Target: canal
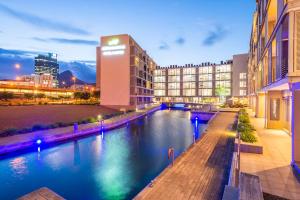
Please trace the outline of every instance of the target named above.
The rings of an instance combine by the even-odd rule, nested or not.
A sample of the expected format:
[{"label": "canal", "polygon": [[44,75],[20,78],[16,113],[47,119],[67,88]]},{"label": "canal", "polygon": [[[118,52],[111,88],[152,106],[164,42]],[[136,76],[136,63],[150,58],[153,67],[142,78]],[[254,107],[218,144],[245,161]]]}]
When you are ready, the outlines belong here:
[{"label": "canal", "polygon": [[14,199],[41,187],[47,187],[56,192],[67,199],[93,200],[100,199],[131,199],[162,171],[169,163],[167,153],[169,147],[174,147],[176,158],[193,143],[194,139],[198,139],[201,134],[207,125],[193,122],[189,119],[189,112],[180,110],[159,110],[152,114],[132,122],[126,126],[100,134],[88,137],[49,148],[43,148],[43,143],[39,151],[37,150],[9,157],[2,157],[0,161],[0,180],[1,186],[0,199],[7,200]]}]

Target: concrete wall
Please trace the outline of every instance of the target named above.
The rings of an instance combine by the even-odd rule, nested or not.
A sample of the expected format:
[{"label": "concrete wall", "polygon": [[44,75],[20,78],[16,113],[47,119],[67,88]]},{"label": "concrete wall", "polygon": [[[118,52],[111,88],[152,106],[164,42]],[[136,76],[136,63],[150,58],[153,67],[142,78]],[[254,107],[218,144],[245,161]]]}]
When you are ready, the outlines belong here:
[{"label": "concrete wall", "polygon": [[[233,58],[232,72],[233,70],[232,77],[232,96],[236,97],[240,96],[240,89],[242,89],[238,86],[240,86],[240,73],[247,73],[248,75],[248,54],[240,54],[238,55],[234,55]],[[247,83],[248,85],[248,81],[246,78],[245,80]],[[247,90],[247,86],[246,88],[242,88]]]},{"label": "concrete wall", "polygon": [[265,106],[266,102],[266,95],[263,93],[258,93],[256,99],[256,107],[255,109],[256,117],[261,118],[265,117],[265,113],[266,107],[265,108],[266,104]]},{"label": "concrete wall", "polygon": [[292,148],[293,155],[293,159],[294,161],[299,163],[300,161],[300,88],[299,90],[295,90],[293,93],[293,99],[292,118],[292,136],[293,150]]},{"label": "concrete wall", "polygon": [[96,47],[96,90],[100,90],[100,84],[101,70],[100,72],[101,68],[101,61],[100,63],[101,55],[101,49],[100,47]]},{"label": "concrete wall", "polygon": [[129,106],[130,102],[130,52],[129,39],[129,35],[117,35],[115,36],[101,37],[101,46],[107,46],[109,41],[114,38],[119,38],[119,45],[126,45],[125,52],[123,55],[103,55],[103,52],[101,52],[100,62],[101,68],[100,78],[101,98],[101,105],[110,106]]}]

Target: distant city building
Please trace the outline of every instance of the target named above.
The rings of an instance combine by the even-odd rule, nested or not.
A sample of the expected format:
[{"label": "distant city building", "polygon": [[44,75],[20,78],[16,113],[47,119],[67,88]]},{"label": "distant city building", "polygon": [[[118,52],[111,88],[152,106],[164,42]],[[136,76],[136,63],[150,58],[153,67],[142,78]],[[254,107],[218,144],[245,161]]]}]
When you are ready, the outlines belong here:
[{"label": "distant city building", "polygon": [[248,94],[247,87],[247,72],[248,54],[234,55],[232,60],[230,60],[216,64],[207,62],[199,65],[187,64],[183,66],[172,65],[167,67],[157,67],[154,73],[154,90],[155,100],[161,102],[172,102],[195,103],[215,103],[224,102],[227,100],[239,101],[246,104],[248,100],[247,95]]},{"label": "distant city building", "polygon": [[289,132],[292,136],[292,144],[291,148],[292,156],[292,165],[297,166],[296,169],[300,170],[300,76],[300,0],[274,0],[270,1],[262,0],[256,0],[256,11],[253,17],[252,29],[250,41],[249,66],[249,94],[250,106],[255,113],[256,117],[264,118],[265,122],[264,124],[266,128],[275,129],[281,129]]},{"label": "distant city building", "polygon": [[47,54],[49,55],[39,55],[36,57],[35,58],[35,73],[36,75],[49,74],[53,77],[53,85],[54,87],[58,87],[58,81],[59,69],[59,65],[57,61],[57,54],[51,53]]},{"label": "distant city building", "polygon": [[1,85],[24,86],[44,88],[53,88],[54,86],[53,81],[53,77],[49,74],[43,74],[39,75],[33,74],[31,75],[18,76],[16,79],[17,80],[1,80],[0,83]]},{"label": "distant city building", "polygon": [[126,108],[141,108],[148,104],[153,102],[153,97],[154,93],[153,88],[153,74],[156,64],[149,56],[134,40],[130,35],[125,34],[121,35],[107,36],[101,38],[101,45],[103,46],[97,48],[97,88],[100,88],[101,92],[101,105],[112,106],[120,106]]}]

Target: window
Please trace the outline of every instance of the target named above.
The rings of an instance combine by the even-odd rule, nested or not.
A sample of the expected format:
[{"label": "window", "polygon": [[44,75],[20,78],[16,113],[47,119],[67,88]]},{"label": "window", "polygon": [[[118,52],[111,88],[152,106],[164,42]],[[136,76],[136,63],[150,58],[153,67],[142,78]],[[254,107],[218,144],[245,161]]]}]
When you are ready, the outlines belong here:
[{"label": "window", "polygon": [[168,83],[168,89],[180,89],[180,83]]},{"label": "window", "polygon": [[216,76],[216,80],[230,80],[231,78],[231,73],[217,73]]},{"label": "window", "polygon": [[216,81],[216,88],[225,87],[226,88],[230,88],[231,86],[231,82],[229,81]]},{"label": "window", "polygon": [[165,83],[154,83],[154,89],[165,89]]},{"label": "window", "polygon": [[209,82],[199,82],[199,88],[212,88],[212,82],[211,81]]},{"label": "window", "polygon": [[180,90],[168,90],[168,95],[171,96],[180,96]]},{"label": "window", "polygon": [[199,74],[199,81],[205,81],[212,80],[212,74]]},{"label": "window", "polygon": [[218,65],[220,66],[216,66],[216,72],[231,72],[231,65]]},{"label": "window", "polygon": [[168,75],[180,75],[180,69],[168,69]]},{"label": "window", "polygon": [[196,74],[196,68],[184,68],[183,70],[183,74]]},{"label": "window", "polygon": [[165,96],[165,90],[154,90],[154,95],[157,96]]},{"label": "window", "polygon": [[199,96],[212,96],[212,89],[199,89]]},{"label": "window", "polygon": [[246,96],[247,95],[247,91],[245,90],[240,90],[240,96]]},{"label": "window", "polygon": [[206,73],[212,73],[212,66],[207,66],[203,67],[200,67],[199,70],[199,74],[206,74],[204,73],[208,74]]},{"label": "window", "polygon": [[155,70],[154,73],[156,76],[165,76],[166,72],[166,70]]},{"label": "window", "polygon": [[186,89],[184,90],[183,91],[183,96],[195,96],[195,89]]},{"label": "window", "polygon": [[195,75],[183,75],[183,81],[186,82],[191,81],[195,81]]},{"label": "window", "polygon": [[166,80],[165,76],[154,76],[154,82],[165,82]]},{"label": "window", "polygon": [[180,82],[180,76],[168,76],[168,82]]},{"label": "window", "polygon": [[247,74],[245,73],[240,73],[240,79],[247,79]]},{"label": "window", "polygon": [[247,87],[247,82],[245,81],[240,81],[240,87]]},{"label": "window", "polygon": [[187,82],[183,83],[183,88],[186,89],[191,89],[196,87],[196,83],[194,82]]}]

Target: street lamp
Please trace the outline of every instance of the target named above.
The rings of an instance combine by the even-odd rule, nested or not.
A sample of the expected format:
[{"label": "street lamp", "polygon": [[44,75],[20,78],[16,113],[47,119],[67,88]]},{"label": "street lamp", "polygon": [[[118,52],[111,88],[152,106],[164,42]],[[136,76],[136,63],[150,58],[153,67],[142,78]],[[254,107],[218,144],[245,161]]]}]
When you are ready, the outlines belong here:
[{"label": "street lamp", "polygon": [[74,76],[73,75],[72,79],[74,83],[74,91],[75,89],[76,77]]},{"label": "street lamp", "polygon": [[103,129],[103,120],[104,122],[102,115],[98,115],[97,117],[99,122],[100,122],[100,127],[102,131]]},{"label": "street lamp", "polygon": [[22,68],[21,67],[21,66],[18,62],[16,65],[15,63],[15,68],[18,69]]}]

